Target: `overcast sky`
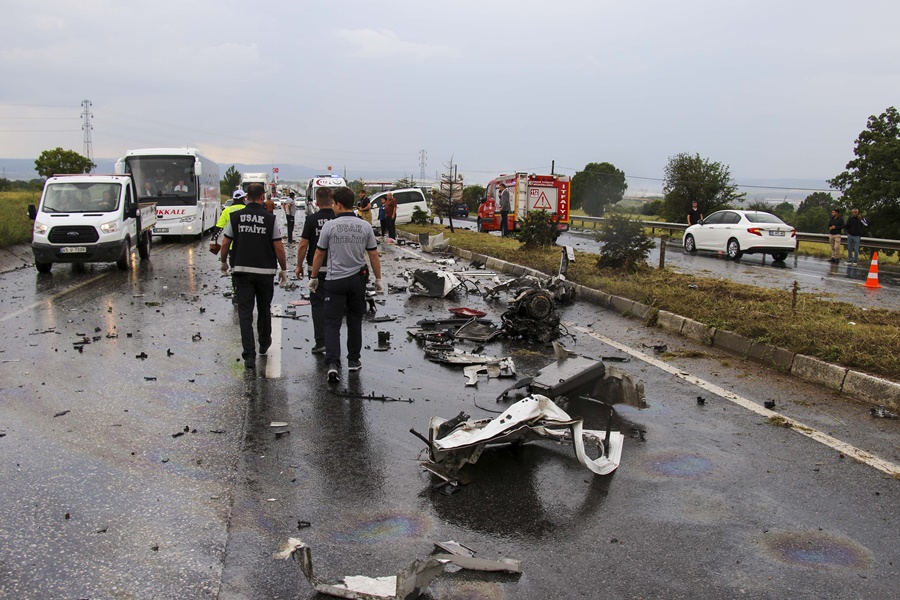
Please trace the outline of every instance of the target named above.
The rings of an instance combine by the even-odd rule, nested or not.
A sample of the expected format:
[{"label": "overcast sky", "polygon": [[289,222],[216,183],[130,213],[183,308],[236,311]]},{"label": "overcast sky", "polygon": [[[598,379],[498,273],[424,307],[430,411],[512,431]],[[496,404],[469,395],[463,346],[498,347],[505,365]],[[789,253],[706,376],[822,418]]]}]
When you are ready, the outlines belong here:
[{"label": "overcast sky", "polygon": [[659,184],[636,177],[661,178],[668,158],[683,151],[727,164],[736,179],[831,178],[843,170],[869,117],[897,104],[900,97],[900,3],[896,0],[712,0],[708,1],[510,0],[376,0],[318,1],[154,0],[146,2],[103,0],[7,0],[0,11],[6,24],[0,50],[0,158],[31,158],[56,145],[82,152],[80,101],[92,100],[94,157],[115,158],[132,148],[195,145],[219,163],[297,164],[322,169],[406,172],[419,177],[419,150],[426,150],[429,179],[453,157],[469,182],[483,182],[500,173],[516,170],[545,171],[555,159],[558,171],[571,174],[589,162],[611,162],[630,176],[629,194]]}]

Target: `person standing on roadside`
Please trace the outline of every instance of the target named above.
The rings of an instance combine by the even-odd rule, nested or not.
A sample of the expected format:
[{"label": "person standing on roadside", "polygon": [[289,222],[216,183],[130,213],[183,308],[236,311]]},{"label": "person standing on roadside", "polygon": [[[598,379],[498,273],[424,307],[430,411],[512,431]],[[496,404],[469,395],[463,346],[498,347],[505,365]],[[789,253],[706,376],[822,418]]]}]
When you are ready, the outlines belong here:
[{"label": "person standing on roadside", "polygon": [[372,209],[370,200],[365,191],[360,189],[358,207],[359,216],[371,225],[372,221]]},{"label": "person standing on roadside", "polygon": [[383,202],[384,214],[384,218],[386,229],[382,227],[382,234],[387,238],[392,239],[396,239],[396,223],[397,203],[391,192],[388,192]]},{"label": "person standing on roadside", "polygon": [[[220,257],[222,271],[228,271],[228,248],[232,246],[233,276],[235,284],[244,362],[246,368],[255,368],[256,354],[253,326],[254,303],[257,311],[257,331],[260,355],[266,355],[272,341],[271,302],[274,295],[274,277],[277,273],[280,284],[284,285],[287,281],[285,253],[280,229],[275,216],[267,211],[264,205],[265,193],[262,184],[251,184],[248,188],[247,206],[243,210],[232,212],[225,227]],[[279,265],[282,271],[277,271]]]},{"label": "person standing on roadside", "polygon": [[687,216],[687,222],[689,226],[697,224],[701,220],[703,219],[703,215],[699,208],[698,202],[696,200],[692,202],[692,206]]},{"label": "person standing on roadside", "polygon": [[[297,265],[295,269],[296,278],[303,278],[303,264],[304,258],[310,267],[310,273],[322,228],[327,222],[335,218],[333,207],[332,190],[326,187],[318,187],[316,191],[316,200],[319,210],[306,218],[297,249]],[[314,332],[314,345],[311,351],[312,355],[325,353],[325,336],[324,313],[325,291],[324,286],[326,271],[322,267],[327,266],[327,255],[323,260],[318,275],[318,281],[314,290],[310,285],[310,303]]]},{"label": "person standing on roadside", "polygon": [[847,264],[853,266],[857,266],[859,258],[860,240],[868,224],[864,217],[860,217],[858,208],[852,208],[850,218],[849,216],[843,229],[847,232],[847,241],[848,255]]},{"label": "person standing on roadside", "polygon": [[325,290],[325,334],[327,381],[338,382],[340,365],[340,329],[345,316],[347,323],[347,350],[348,370],[353,373],[361,369],[360,354],[362,347],[362,321],[366,310],[367,254],[376,280],[375,293],[383,293],[384,289],[381,277],[381,266],[375,237],[371,226],[353,213],[354,196],[350,188],[340,187],[333,193],[335,218],[325,223],[321,231],[310,273],[310,291],[315,292],[319,284],[319,273],[327,255],[327,272],[324,284]]},{"label": "person standing on roadside", "polygon": [[831,263],[838,263],[840,259],[841,247],[841,233],[845,225],[843,218],[840,215],[840,210],[834,207],[831,212],[831,218],[828,224],[829,241],[831,249]]},{"label": "person standing on roadside", "polygon": [[295,222],[295,210],[296,212],[295,195],[294,191],[289,193],[289,200],[283,203],[283,208],[286,222],[288,243],[293,244],[293,233]]},{"label": "person standing on roadside", "polygon": [[502,237],[507,237],[509,233],[508,228],[508,218],[511,208],[509,192],[506,185],[500,182],[499,187],[500,191],[499,196],[499,203],[498,207],[501,215],[500,229]]},{"label": "person standing on roadside", "polygon": [[264,203],[265,209],[269,212],[274,214],[275,205],[274,201],[271,196],[272,195],[267,195]]}]

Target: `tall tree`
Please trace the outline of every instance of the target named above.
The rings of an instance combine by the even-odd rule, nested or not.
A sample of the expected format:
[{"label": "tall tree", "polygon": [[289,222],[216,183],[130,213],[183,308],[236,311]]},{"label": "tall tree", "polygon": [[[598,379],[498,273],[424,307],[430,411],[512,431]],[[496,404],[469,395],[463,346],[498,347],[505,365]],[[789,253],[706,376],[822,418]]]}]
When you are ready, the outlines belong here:
[{"label": "tall tree", "polygon": [[847,163],[846,170],[827,183],[843,192],[843,203],[847,206],[857,207],[868,216],[872,235],[876,237],[900,238],[900,114],[895,107],[890,107],[879,116],[870,116],[865,130],[860,133],[855,143],[854,152],[856,158]]},{"label": "tall tree", "polygon": [[737,186],[731,178],[729,167],[718,162],[713,162],[696,154],[680,153],[670,158],[665,168],[663,217],[678,222],[685,221],[693,201],[697,201],[700,209],[705,216],[717,210],[728,207],[735,201],[742,202],[745,194],[738,192]]},{"label": "tall tree", "polygon": [[571,203],[573,207],[581,207],[589,216],[598,216],[602,215],[606,207],[621,200],[627,187],[624,172],[607,162],[601,163],[588,163],[583,170],[576,173],[572,180]]},{"label": "tall tree", "polygon": [[800,215],[805,213],[816,207],[825,209],[830,212],[831,209],[836,206],[836,199],[829,193],[820,191],[809,194],[799,205],[796,212]]},{"label": "tall tree", "polygon": [[485,187],[477,184],[465,186],[462,197],[463,201],[469,209],[471,211],[477,211],[480,204],[485,199],[486,193]]},{"label": "tall tree", "polygon": [[45,178],[49,177],[55,174],[81,174],[88,173],[97,166],[96,164],[76,152],[58,147],[55,150],[44,150],[35,161],[35,169],[39,175]]},{"label": "tall tree", "polygon": [[240,186],[241,174],[233,164],[227,169],[223,178],[220,184],[220,193],[224,195],[230,195]]}]

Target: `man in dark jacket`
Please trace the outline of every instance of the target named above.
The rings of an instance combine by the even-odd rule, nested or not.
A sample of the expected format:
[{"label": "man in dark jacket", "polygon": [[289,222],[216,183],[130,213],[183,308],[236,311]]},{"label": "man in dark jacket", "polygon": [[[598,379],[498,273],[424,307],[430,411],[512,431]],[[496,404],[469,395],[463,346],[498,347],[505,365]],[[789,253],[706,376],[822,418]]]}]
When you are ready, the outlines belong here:
[{"label": "man in dark jacket", "polygon": [[510,195],[506,185],[503,182],[498,185],[500,191],[499,196],[499,209],[501,217],[500,220],[500,228],[501,236],[505,237],[509,234],[508,227],[508,219],[511,208]]},{"label": "man in dark jacket", "polygon": [[231,247],[234,280],[243,351],[242,356],[246,368],[256,368],[256,350],[253,328],[253,312],[255,303],[258,315],[257,328],[260,355],[266,354],[272,342],[271,303],[274,294],[274,279],[279,265],[281,270],[278,274],[279,282],[283,285],[287,282],[285,253],[280,229],[275,216],[264,207],[265,193],[262,184],[251,184],[248,188],[247,204],[245,209],[232,213],[223,233],[224,237],[220,253],[221,271],[227,271],[228,248]]},{"label": "man in dark jacket", "polygon": [[858,208],[851,208],[851,215],[847,220],[844,229],[847,233],[848,239],[847,245],[848,249],[848,265],[855,266],[858,264],[859,257],[860,239],[865,232],[865,228],[869,225],[864,217],[860,217]]},{"label": "man in dark jacket", "polygon": [[[333,209],[332,189],[327,187],[318,187],[316,191],[316,202],[320,210],[306,218],[298,247],[296,277],[302,278],[304,273],[303,264],[304,258],[311,269],[318,242],[319,236],[325,223],[335,218],[335,213]],[[318,277],[319,281],[315,290],[310,290],[310,299],[311,313],[314,330],[314,346],[311,350],[311,354],[323,354],[325,350],[325,337],[324,314],[325,291],[324,284],[326,273],[324,268],[319,270]],[[327,255],[323,260],[323,266],[327,266]]]},{"label": "man in dark jacket", "polygon": [[831,212],[831,218],[828,224],[829,241],[831,249],[831,257],[830,262],[835,263],[839,262],[841,250],[841,234],[845,224],[843,219],[840,215],[840,210],[834,207]]}]

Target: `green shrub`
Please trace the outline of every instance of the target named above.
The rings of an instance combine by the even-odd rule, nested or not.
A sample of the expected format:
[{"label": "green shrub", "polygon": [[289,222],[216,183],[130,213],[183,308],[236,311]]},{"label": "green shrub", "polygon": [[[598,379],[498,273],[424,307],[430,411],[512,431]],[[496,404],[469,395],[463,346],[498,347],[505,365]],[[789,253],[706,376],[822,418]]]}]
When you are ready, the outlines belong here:
[{"label": "green shrub", "polygon": [[523,248],[540,248],[554,245],[559,235],[557,221],[547,212],[542,210],[529,212],[521,223],[519,231],[513,235],[521,243]]},{"label": "green shrub", "polygon": [[417,206],[414,208],[410,218],[410,223],[418,225],[426,225],[430,223],[431,219],[429,215],[419,207]]},{"label": "green shrub", "polygon": [[619,215],[611,215],[605,220],[598,233],[596,239],[604,244],[597,262],[599,268],[608,268],[632,272],[636,271],[640,265],[645,264],[650,251],[654,246],[654,241],[644,230],[644,226],[642,221]]}]

